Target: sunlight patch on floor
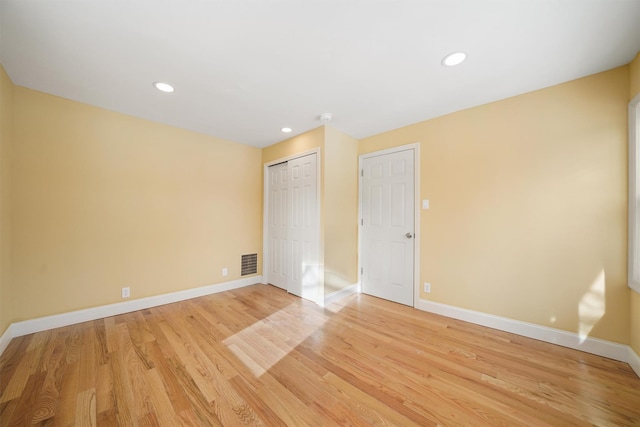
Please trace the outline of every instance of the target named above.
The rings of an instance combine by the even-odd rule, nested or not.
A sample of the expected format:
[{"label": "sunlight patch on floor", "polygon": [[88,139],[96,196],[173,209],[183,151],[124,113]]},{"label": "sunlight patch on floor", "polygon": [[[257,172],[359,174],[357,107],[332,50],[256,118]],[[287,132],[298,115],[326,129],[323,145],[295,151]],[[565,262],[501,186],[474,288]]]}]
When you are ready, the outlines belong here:
[{"label": "sunlight patch on floor", "polygon": [[226,346],[233,352],[235,356],[249,368],[255,376],[259,378],[306,339],[325,324],[332,314],[339,312],[342,306],[336,304],[332,305],[332,309],[318,310],[311,310],[302,306],[308,302],[295,302],[246,328],[223,341]]},{"label": "sunlight patch on floor", "polygon": [[593,328],[605,313],[605,273],[603,269],[595,279],[587,292],[582,297],[579,304],[579,331],[580,343],[584,342]]}]

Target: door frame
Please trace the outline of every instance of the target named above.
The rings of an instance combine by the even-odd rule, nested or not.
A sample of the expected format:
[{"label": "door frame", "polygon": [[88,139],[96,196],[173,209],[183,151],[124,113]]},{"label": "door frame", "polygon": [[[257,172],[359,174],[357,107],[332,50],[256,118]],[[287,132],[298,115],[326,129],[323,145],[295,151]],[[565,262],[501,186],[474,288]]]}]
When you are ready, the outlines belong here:
[{"label": "door frame", "polygon": [[323,220],[320,215],[322,211],[321,206],[321,153],[320,148],[315,148],[310,150],[277,159],[263,164],[263,249],[262,276],[264,282],[269,283],[269,269],[270,255],[268,237],[269,211],[269,167],[277,164],[286,162],[313,154],[316,154],[316,200],[318,224],[317,237],[316,241],[318,258],[318,279],[315,303],[322,305],[324,300],[324,269],[322,268],[323,262],[323,248],[321,242],[321,232]]},{"label": "door frame", "polygon": [[417,307],[420,297],[420,250],[421,244],[420,221],[420,153],[420,142],[413,143],[359,155],[358,168],[358,272],[360,272],[358,283],[359,292],[362,292],[362,276],[363,266],[362,262],[363,258],[362,253],[362,193],[363,189],[362,184],[362,180],[363,160],[368,158],[395,153],[402,151],[412,150],[414,157],[414,228],[415,232],[414,243],[414,289],[413,308]]}]

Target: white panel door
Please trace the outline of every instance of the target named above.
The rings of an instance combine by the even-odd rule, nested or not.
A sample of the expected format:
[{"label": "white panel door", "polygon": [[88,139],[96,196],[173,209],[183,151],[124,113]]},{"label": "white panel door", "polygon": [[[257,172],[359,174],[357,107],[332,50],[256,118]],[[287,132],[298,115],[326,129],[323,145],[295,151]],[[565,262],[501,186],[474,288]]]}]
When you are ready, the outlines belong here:
[{"label": "white panel door", "polygon": [[269,282],[274,285],[286,290],[288,288],[289,264],[288,246],[289,206],[288,188],[289,184],[287,162],[268,167],[268,175],[269,183],[268,188],[269,194],[268,231],[267,229],[269,254],[268,277]]},{"label": "white panel door", "polygon": [[368,294],[407,305],[413,306],[414,298],[414,202],[414,150],[406,150],[393,153],[364,158],[362,164],[361,188],[362,218],[361,228],[362,234],[361,242],[362,260],[362,291]]},{"label": "white panel door", "polygon": [[317,301],[319,294],[319,234],[317,166],[316,153],[288,161],[289,177],[290,211],[291,216],[288,230],[289,236],[292,269],[288,288],[289,292],[309,300]]}]

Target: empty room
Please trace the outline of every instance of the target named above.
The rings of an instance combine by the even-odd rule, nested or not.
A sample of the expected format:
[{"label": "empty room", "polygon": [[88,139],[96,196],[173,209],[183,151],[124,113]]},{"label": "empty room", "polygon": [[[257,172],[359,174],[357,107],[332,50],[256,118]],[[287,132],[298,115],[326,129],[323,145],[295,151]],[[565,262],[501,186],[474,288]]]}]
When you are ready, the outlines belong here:
[{"label": "empty room", "polygon": [[170,1],[0,0],[0,426],[371,426],[640,426],[640,25],[640,0],[358,0]]}]

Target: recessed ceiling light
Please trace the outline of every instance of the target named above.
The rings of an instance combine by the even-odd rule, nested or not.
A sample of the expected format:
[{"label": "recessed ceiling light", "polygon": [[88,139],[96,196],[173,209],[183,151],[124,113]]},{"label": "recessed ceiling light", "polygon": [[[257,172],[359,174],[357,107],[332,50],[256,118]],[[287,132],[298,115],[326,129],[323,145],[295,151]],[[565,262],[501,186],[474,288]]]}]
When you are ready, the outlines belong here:
[{"label": "recessed ceiling light", "polygon": [[454,66],[459,64],[463,62],[466,58],[466,53],[462,52],[454,52],[444,57],[442,61],[442,65],[447,66]]},{"label": "recessed ceiling light", "polygon": [[282,129],[281,127],[281,131],[285,133],[289,133],[292,132],[292,128],[287,127],[283,127]]},{"label": "recessed ceiling light", "polygon": [[153,85],[155,88],[163,92],[169,93],[174,92],[174,87],[171,85],[167,83],[163,82],[154,82]]}]

